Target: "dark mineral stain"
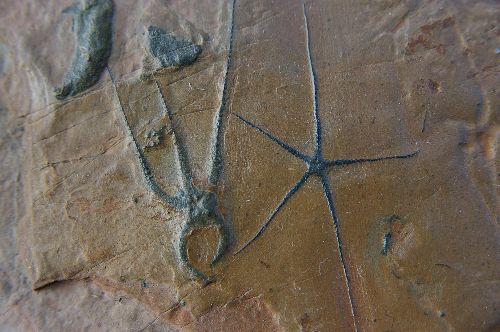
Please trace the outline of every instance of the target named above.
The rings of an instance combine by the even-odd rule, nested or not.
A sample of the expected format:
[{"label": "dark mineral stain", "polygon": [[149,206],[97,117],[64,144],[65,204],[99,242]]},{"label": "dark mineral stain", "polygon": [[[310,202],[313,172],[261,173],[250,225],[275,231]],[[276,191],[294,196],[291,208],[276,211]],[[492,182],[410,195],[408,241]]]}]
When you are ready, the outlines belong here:
[{"label": "dark mineral stain", "polygon": [[425,130],[427,126],[428,115],[428,111],[426,111],[424,115],[424,117],[422,123],[422,127],[421,132],[423,133]]},{"label": "dark mineral stain", "polygon": [[149,286],[146,281],[147,280],[141,279],[140,278],[141,287],[144,288],[148,288]]},{"label": "dark mineral stain", "polygon": [[156,26],[149,26],[148,30],[149,48],[152,55],[158,60],[162,67],[179,67],[193,63],[201,52],[201,46],[197,45],[192,42],[175,36]]},{"label": "dark mineral stain", "polygon": [[439,83],[434,81],[430,79],[428,81],[428,88],[431,93],[435,94],[441,91],[441,87]]},{"label": "dark mineral stain", "polygon": [[261,264],[268,269],[270,268],[270,265],[264,261],[263,260],[259,260],[260,265]]},{"label": "dark mineral stain", "polygon": [[76,35],[77,43],[71,67],[66,73],[61,87],[55,88],[55,94],[56,98],[61,100],[84,91],[97,83],[103,70],[106,68],[108,60],[110,56],[112,47],[112,20],[114,9],[114,4],[112,0],[82,0],[80,4],[72,7],[66,8],[63,12],[74,14],[73,25],[73,30]]},{"label": "dark mineral stain", "polygon": [[392,246],[397,242],[400,230],[399,224],[401,223],[401,218],[395,214],[384,217],[381,221],[385,230],[384,235],[382,239],[382,248],[380,252],[381,255],[388,255],[390,252]]},{"label": "dark mineral stain", "polygon": [[428,34],[430,34],[437,30],[438,31],[447,28],[451,26],[455,23],[455,21],[453,17],[449,16],[441,20],[436,21],[432,23],[421,26],[420,29],[423,33]]},{"label": "dark mineral stain", "polygon": [[442,55],[446,53],[445,45],[438,43],[439,35],[441,31],[450,27],[454,25],[455,22],[453,17],[448,17],[434,22],[429,24],[424,25],[419,28],[421,33],[416,36],[411,37],[406,48],[406,53],[411,54],[416,52],[419,45],[425,50],[434,49],[440,54]]},{"label": "dark mineral stain", "polygon": [[305,332],[309,331],[313,331],[313,321],[307,313],[304,313],[298,320],[298,321],[300,325],[300,331],[304,331]]},{"label": "dark mineral stain", "polygon": [[381,252],[383,255],[387,255],[388,251],[390,247],[392,235],[389,231],[389,233],[386,233],[383,239],[383,247]]}]

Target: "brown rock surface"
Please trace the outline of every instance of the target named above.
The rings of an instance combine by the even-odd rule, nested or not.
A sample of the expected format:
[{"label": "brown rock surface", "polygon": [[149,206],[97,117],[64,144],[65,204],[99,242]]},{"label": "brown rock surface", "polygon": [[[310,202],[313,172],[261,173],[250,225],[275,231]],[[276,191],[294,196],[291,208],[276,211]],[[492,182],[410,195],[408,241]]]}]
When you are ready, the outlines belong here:
[{"label": "brown rock surface", "polygon": [[[94,87],[61,103],[53,94],[70,65],[75,44],[70,15],[61,13],[72,1],[6,1],[0,3],[0,145],[2,156],[0,217],[0,330],[61,330],[330,331],[334,330],[387,331],[492,331],[500,328],[500,228],[498,218],[498,179],[500,6],[497,1],[365,0],[194,1],[172,0],[115,1],[113,42],[109,68]],[[195,63],[179,68],[159,68],[148,52],[145,30],[152,24],[203,47]],[[232,240],[216,264],[210,264],[224,231],[215,222],[214,211],[219,212]],[[214,193],[218,199],[212,206],[201,200]],[[184,238],[187,258],[182,257]]]}]

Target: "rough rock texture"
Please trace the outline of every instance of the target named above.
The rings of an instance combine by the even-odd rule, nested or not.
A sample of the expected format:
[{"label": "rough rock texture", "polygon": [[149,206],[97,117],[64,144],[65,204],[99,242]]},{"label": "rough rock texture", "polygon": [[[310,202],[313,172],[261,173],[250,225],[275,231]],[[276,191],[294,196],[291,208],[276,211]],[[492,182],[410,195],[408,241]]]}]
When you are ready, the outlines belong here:
[{"label": "rough rock texture", "polygon": [[149,26],[148,28],[149,48],[150,52],[160,63],[162,67],[178,67],[191,64],[195,61],[201,51],[201,47],[192,43],[192,42],[178,38],[158,27],[154,26]]},{"label": "rough rock texture", "polygon": [[[62,12],[72,1],[6,1],[0,3],[0,148],[2,155],[0,218],[0,328],[4,330],[152,330],[239,331],[278,330],[329,331],[333,330],[392,331],[422,330],[493,331],[500,328],[500,236],[498,194],[499,83],[500,7],[497,1],[392,0],[316,1],[283,0],[189,1],[132,0],[116,1],[113,22],[113,45],[108,68],[95,86],[59,102],[52,88],[62,81],[78,42],[70,32],[72,18]],[[150,58],[147,30],[152,25],[203,48],[195,62],[176,68],[162,68]],[[216,264],[210,264],[222,234],[213,218],[217,210],[232,240]],[[205,206],[196,193],[216,194],[216,203]]]}]

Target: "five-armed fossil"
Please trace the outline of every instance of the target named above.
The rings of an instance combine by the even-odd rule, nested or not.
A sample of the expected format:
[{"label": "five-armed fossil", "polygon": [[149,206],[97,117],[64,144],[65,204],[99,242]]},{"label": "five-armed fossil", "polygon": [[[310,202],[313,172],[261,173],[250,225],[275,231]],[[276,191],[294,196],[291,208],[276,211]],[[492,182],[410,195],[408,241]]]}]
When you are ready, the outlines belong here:
[{"label": "five-armed fossil", "polygon": [[266,130],[252,123],[240,115],[232,113],[242,122],[261,133],[293,156],[303,161],[306,165],[307,169],[301,178],[289,189],[277,206],[263,223],[254,236],[243,245],[240,249],[236,251],[236,255],[240,253],[261,236],[283,207],[311,176],[316,176],[320,179],[333,223],[341,262],[345,278],[347,293],[350,304],[355,330],[357,329],[356,315],[350,281],[350,277],[345,258],[340,227],[337,214],[335,209],[332,191],[330,187],[330,181],[328,177],[328,170],[336,166],[345,166],[360,163],[374,162],[393,159],[404,159],[413,157],[417,155],[418,151],[405,154],[368,158],[346,159],[338,159],[328,160],[323,157],[322,148],[322,130],[318,104],[318,86],[316,78],[316,71],[311,50],[311,41],[306,7],[303,1],[302,2],[306,41],[306,50],[312,98],[312,108],[315,126],[314,140],[315,144],[315,150],[313,155],[308,155],[291,146]]}]

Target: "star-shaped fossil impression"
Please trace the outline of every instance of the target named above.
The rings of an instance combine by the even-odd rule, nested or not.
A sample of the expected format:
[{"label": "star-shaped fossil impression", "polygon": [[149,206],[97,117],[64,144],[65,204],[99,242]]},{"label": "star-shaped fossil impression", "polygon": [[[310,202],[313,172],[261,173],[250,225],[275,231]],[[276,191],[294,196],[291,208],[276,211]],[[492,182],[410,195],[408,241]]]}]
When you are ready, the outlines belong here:
[{"label": "star-shaped fossil impression", "polygon": [[304,2],[302,2],[302,7],[306,34],[307,60],[312,97],[312,110],[314,117],[314,143],[315,147],[313,155],[309,155],[302,152],[288,144],[265,129],[258,126],[236,113],[231,113],[246,125],[254,129],[278,145],[288,153],[301,160],[306,164],[307,169],[301,177],[288,191],[262,224],[254,236],[247,241],[243,246],[236,251],[235,255],[239,254],[248,247],[262,235],[280,211],[290,199],[312,175],[320,179],[325,197],[333,223],[347,290],[353,316],[355,317],[355,307],[353,303],[349,272],[346,265],[342,241],[341,229],[335,207],[334,200],[328,177],[329,170],[335,167],[341,167],[354,164],[375,162],[394,159],[403,159],[415,157],[419,151],[414,151],[409,153],[369,158],[341,159],[325,159],[322,152],[322,130],[320,112],[318,105],[318,85],[316,79],[316,74],[315,67],[311,50],[311,40],[308,22],[308,14]]}]

